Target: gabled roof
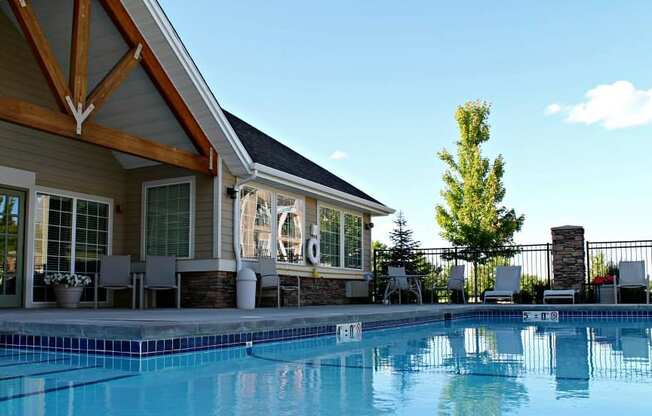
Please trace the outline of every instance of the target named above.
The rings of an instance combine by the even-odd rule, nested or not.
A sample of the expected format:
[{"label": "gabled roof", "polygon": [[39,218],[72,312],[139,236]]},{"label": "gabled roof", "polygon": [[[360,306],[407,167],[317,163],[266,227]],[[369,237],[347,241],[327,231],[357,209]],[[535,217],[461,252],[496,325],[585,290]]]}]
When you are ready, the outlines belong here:
[{"label": "gabled roof", "polygon": [[223,112],[247,151],[255,163],[267,166],[317,183],[378,204],[382,204],[369,195],[327,170],[315,163],[231,113],[223,109]]}]

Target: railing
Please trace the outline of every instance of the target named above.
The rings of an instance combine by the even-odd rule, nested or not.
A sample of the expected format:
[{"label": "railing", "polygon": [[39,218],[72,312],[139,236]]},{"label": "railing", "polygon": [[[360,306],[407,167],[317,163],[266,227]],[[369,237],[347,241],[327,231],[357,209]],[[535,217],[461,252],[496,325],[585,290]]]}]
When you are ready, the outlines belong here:
[{"label": "railing", "polygon": [[[433,288],[445,287],[450,270],[453,265],[465,265],[465,291],[470,302],[479,302],[483,292],[494,287],[495,279],[495,267],[502,265],[520,265],[522,269],[522,302],[531,303],[542,296],[543,289],[549,287],[553,278],[551,243],[542,244],[514,245],[500,247],[492,251],[480,251],[467,247],[421,248],[401,251],[389,249],[374,250],[373,256],[374,274],[374,301],[381,302],[385,284],[381,277],[387,274],[387,266],[404,266],[409,274],[425,275],[423,291],[425,292],[424,301],[448,301],[448,292],[436,290]],[[481,256],[487,260],[482,263],[476,263],[460,259],[463,253],[465,258]]]},{"label": "railing", "polygon": [[586,256],[587,282],[591,281],[597,276],[618,275],[618,264],[622,261],[645,261],[646,273],[649,273],[649,267],[652,261],[652,240],[633,240],[630,241],[586,242]]},{"label": "railing", "polygon": [[[597,286],[592,285],[602,277],[613,276],[618,276],[619,272],[618,268],[621,261],[643,261],[645,265],[646,274],[650,274],[650,267],[652,264],[652,240],[633,240],[629,241],[614,241],[586,242],[586,286],[587,290],[586,297],[595,300],[599,300]],[[630,293],[624,292],[620,294],[627,298],[631,298],[627,301],[646,302],[641,296],[645,296],[639,291],[633,291]]]}]

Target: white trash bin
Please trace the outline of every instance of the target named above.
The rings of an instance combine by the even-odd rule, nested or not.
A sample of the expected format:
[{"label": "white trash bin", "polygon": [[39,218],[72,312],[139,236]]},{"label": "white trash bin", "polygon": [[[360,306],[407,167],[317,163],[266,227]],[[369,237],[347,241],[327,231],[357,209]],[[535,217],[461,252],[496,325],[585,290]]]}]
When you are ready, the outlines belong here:
[{"label": "white trash bin", "polygon": [[255,309],[256,291],[256,287],[257,279],[254,271],[245,267],[238,272],[236,279],[236,286],[237,308],[240,309],[251,310]]}]

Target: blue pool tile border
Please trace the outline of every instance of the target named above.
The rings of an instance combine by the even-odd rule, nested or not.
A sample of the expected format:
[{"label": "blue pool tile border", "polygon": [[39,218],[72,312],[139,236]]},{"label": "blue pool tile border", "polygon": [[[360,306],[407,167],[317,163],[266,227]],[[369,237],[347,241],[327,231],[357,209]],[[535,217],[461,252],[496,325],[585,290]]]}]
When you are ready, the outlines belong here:
[{"label": "blue pool tile border", "polygon": [[[336,324],[295,328],[276,329],[209,335],[205,335],[146,340],[123,340],[16,334],[0,334],[0,347],[22,350],[33,350],[53,352],[62,352],[138,358],[238,347],[245,347],[250,342],[256,344],[332,336],[336,334]],[[420,316],[398,319],[363,322],[362,327],[363,332],[407,326],[422,325],[446,321],[456,321],[466,319],[502,319],[513,320],[522,318],[522,312],[526,307],[521,310],[487,310],[458,313],[444,313],[428,316]],[[561,319],[615,319],[623,321],[646,319],[652,319],[652,311],[638,310],[610,311],[606,310],[585,310],[583,311],[559,311]]]}]

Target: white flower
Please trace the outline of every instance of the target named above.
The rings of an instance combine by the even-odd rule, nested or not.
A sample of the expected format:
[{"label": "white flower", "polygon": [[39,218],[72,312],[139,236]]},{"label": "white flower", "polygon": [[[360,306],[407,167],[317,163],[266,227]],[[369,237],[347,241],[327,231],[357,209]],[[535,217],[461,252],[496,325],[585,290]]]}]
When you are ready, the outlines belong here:
[{"label": "white flower", "polygon": [[81,287],[87,286],[91,283],[91,279],[88,276],[82,275],[63,273],[56,273],[54,274],[47,275],[44,279],[45,284],[49,286]]}]

